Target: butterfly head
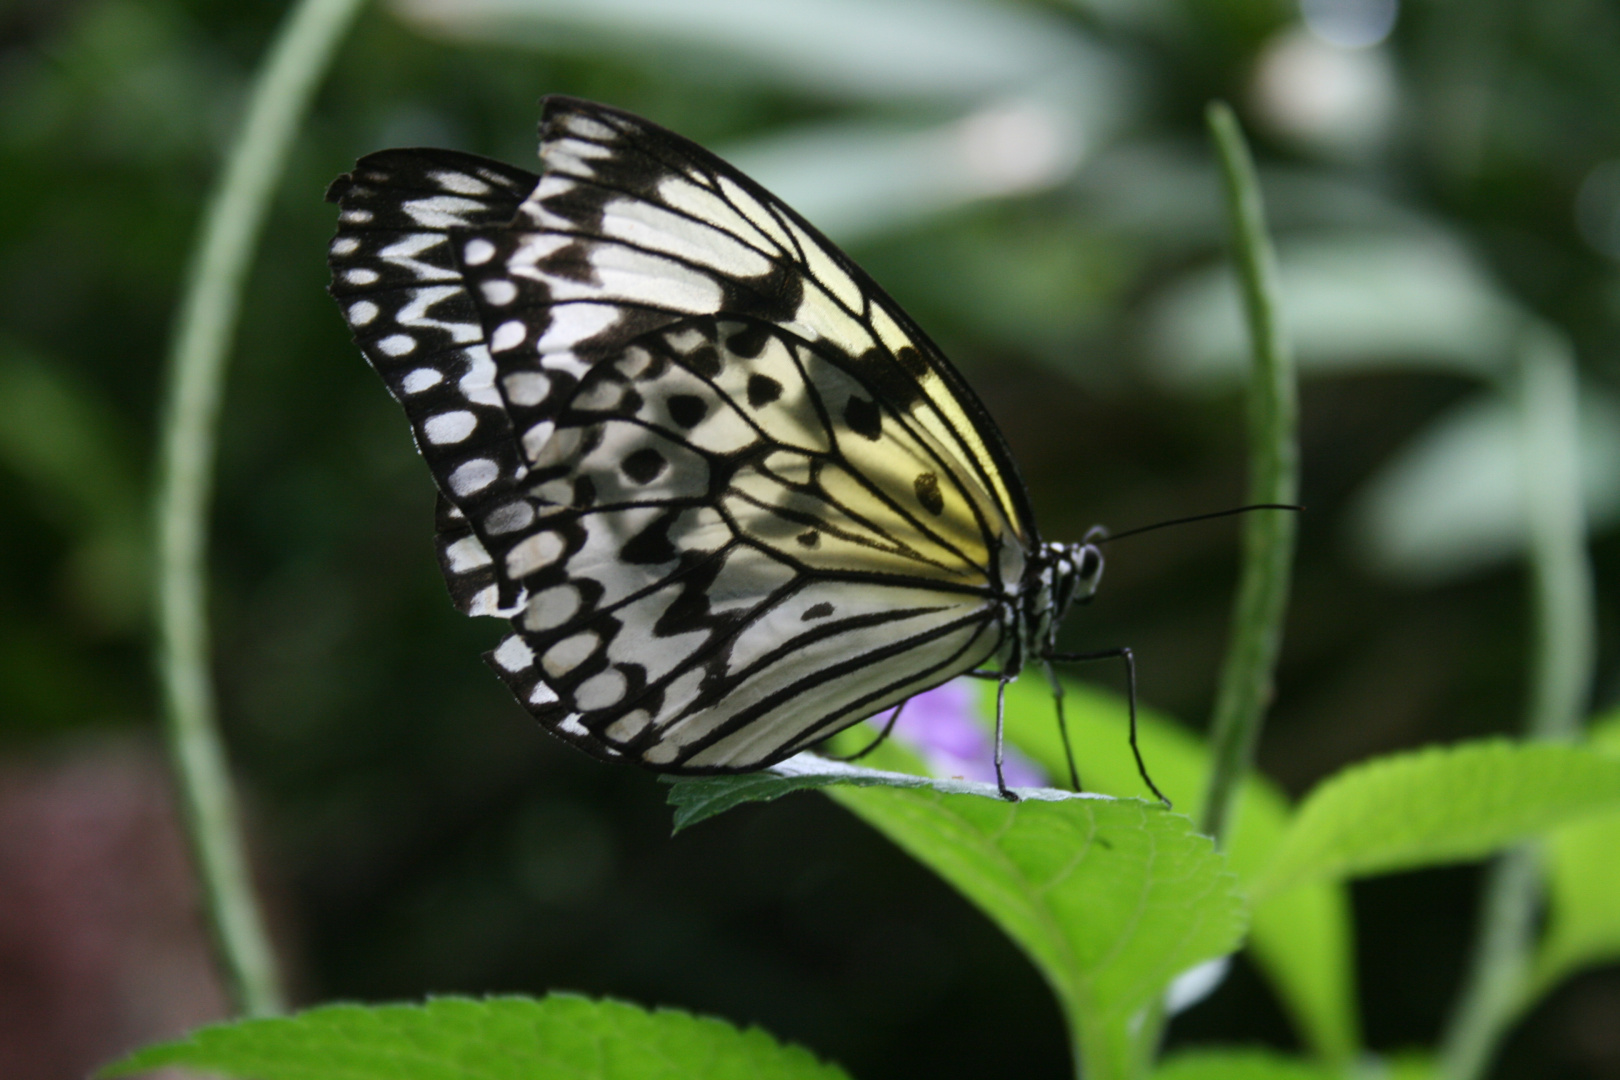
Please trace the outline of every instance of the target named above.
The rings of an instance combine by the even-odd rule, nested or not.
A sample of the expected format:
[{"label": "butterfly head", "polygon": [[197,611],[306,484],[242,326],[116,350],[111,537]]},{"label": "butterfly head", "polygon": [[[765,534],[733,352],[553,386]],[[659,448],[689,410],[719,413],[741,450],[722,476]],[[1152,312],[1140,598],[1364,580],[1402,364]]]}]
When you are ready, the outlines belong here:
[{"label": "butterfly head", "polygon": [[1104,567],[1104,562],[1099,542],[1105,535],[1100,529],[1094,529],[1078,544],[1049,545],[1056,549],[1053,564],[1052,595],[1058,621],[1073,603],[1087,603],[1092,599],[1100,583]]},{"label": "butterfly head", "polygon": [[1080,543],[1044,543],[1030,566],[1038,578],[1038,587],[1029,594],[1026,626],[1034,632],[1025,638],[1027,645],[1039,655],[1055,651],[1057,630],[1072,604],[1089,602],[1099,586],[1104,564],[1100,543],[1106,534],[1099,530],[1091,530]]}]

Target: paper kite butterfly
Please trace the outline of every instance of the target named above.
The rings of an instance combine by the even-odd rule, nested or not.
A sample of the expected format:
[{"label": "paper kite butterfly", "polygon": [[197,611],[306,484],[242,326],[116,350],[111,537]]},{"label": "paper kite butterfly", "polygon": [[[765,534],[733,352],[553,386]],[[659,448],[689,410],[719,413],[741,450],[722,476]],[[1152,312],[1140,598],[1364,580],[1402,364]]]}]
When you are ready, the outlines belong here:
[{"label": "paper kite butterfly", "polygon": [[963,378],[885,292],[806,221],[740,172],[684,138],[624,112],[569,97],[544,101],[539,176],[470,154],[430,149],[387,150],[365,157],[327,193],[342,208],[330,255],[332,289],[363,352],[405,410],[441,494],[437,546],[452,598],[464,614],[507,617],[513,630],[487,659],[545,729],[597,756],[690,775],[765,768],[964,672],[1012,680],[1027,662],[1060,660],[1055,631],[1067,607],[1095,591],[1104,565],[1094,536],[1079,544],[1043,543],[1005,440]]}]

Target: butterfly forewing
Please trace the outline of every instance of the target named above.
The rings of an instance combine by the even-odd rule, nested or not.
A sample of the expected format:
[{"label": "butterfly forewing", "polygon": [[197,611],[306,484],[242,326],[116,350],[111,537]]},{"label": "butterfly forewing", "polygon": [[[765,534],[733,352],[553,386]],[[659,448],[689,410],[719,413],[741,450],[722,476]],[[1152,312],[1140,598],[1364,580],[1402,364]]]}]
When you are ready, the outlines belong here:
[{"label": "butterfly forewing", "polygon": [[[798,215],[723,161],[680,137],[625,113],[574,99],[548,98],[540,135],[545,176],[523,205],[503,251],[469,276],[483,280],[514,309],[527,309],[541,351],[583,352],[684,314],[738,314],[770,322],[803,340],[842,351],[874,392],[945,446],[994,500],[1027,547],[1036,538],[1017,469],[983,407],[937,350],[878,286]],[[491,304],[492,332],[506,323],[499,305]]]},{"label": "butterfly forewing", "polygon": [[[549,98],[542,128],[543,177],[478,171],[479,159],[422,159],[410,166],[368,157],[342,192],[344,210],[373,216],[344,226],[339,242],[382,219],[376,202],[398,199],[386,233],[364,238],[364,269],[389,268],[388,333],[410,333],[418,359],[432,347],[466,356],[460,367],[432,366],[458,389],[419,397],[379,330],[355,332],[406,408],[447,501],[440,520],[444,564],[464,611],[513,613],[514,633],[490,657],[517,695],[547,727],[592,752],[676,771],[724,771],[765,765],[999,654],[1007,645],[1006,611],[1034,536],[1021,486],[996,432],[958,376],[878,288],[802,220],[729,166],[675,135],[599,105]],[[423,220],[422,199],[478,202]],[[427,317],[447,325],[448,344],[427,337]],[[472,179],[499,189],[500,197],[470,192]]]}]

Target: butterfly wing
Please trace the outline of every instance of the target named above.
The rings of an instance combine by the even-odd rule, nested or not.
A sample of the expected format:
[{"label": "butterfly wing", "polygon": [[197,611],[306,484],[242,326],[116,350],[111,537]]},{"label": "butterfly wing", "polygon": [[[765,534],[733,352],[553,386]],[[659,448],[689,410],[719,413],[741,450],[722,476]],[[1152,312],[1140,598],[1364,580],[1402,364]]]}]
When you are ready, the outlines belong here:
[{"label": "butterfly wing", "polygon": [[[450,229],[509,222],[540,178],[534,174],[472,155],[426,149],[384,151],[370,155],[332,185],[326,198],[341,205],[338,233],[329,247],[330,292],[339,303],[360,349],[408,414],[417,445],[444,494],[452,490],[450,478],[471,461],[495,472],[487,488],[493,498],[512,491],[527,471],[505,404],[495,387],[495,365],[488,352],[480,316],[451,252]],[[458,505],[441,497],[439,512],[440,560],[455,604],[467,615],[487,615],[518,610],[520,597],[510,593],[501,601],[501,587]]]},{"label": "butterfly wing", "polygon": [[[495,667],[545,726],[590,751],[674,771],[723,771],[763,766],[996,655],[1003,643],[1002,610],[1035,535],[1017,476],[995,429],[954,371],[886,296],[815,231],[745,177],[684,139],[612,109],[549,98],[541,132],[544,173],[507,223],[494,214],[447,228],[462,292],[479,317],[507,427],[477,415],[456,453],[428,459],[452,508],[450,562],[491,575],[495,607],[516,611],[513,634],[491,655]],[[422,445],[466,408],[454,399],[425,405],[405,394]]]}]

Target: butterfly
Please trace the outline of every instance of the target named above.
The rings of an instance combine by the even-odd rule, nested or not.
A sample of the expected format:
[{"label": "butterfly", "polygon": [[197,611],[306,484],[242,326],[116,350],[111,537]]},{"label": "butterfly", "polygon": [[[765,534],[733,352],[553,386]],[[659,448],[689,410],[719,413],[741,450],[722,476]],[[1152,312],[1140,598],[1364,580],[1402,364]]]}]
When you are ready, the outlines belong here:
[{"label": "butterfly", "polygon": [[[556,95],[543,101],[539,175],[469,154],[435,149],[388,150],[366,156],[327,193],[340,208],[330,286],[361,350],[404,409],[439,490],[437,553],[454,602],[464,614],[506,617],[513,630],[486,659],[545,729],[595,756],[682,775],[763,769],[966,672],[1009,682],[1028,664],[1121,656],[1135,680],[1130,651],[1062,655],[1055,639],[1064,612],[1096,591],[1104,566],[1096,530],[1079,543],[1043,542],[1006,441],[961,375],[887,294],[804,219],[734,167],[677,134],[608,106]],[[996,771],[1001,794],[1001,712],[998,698]]]}]

